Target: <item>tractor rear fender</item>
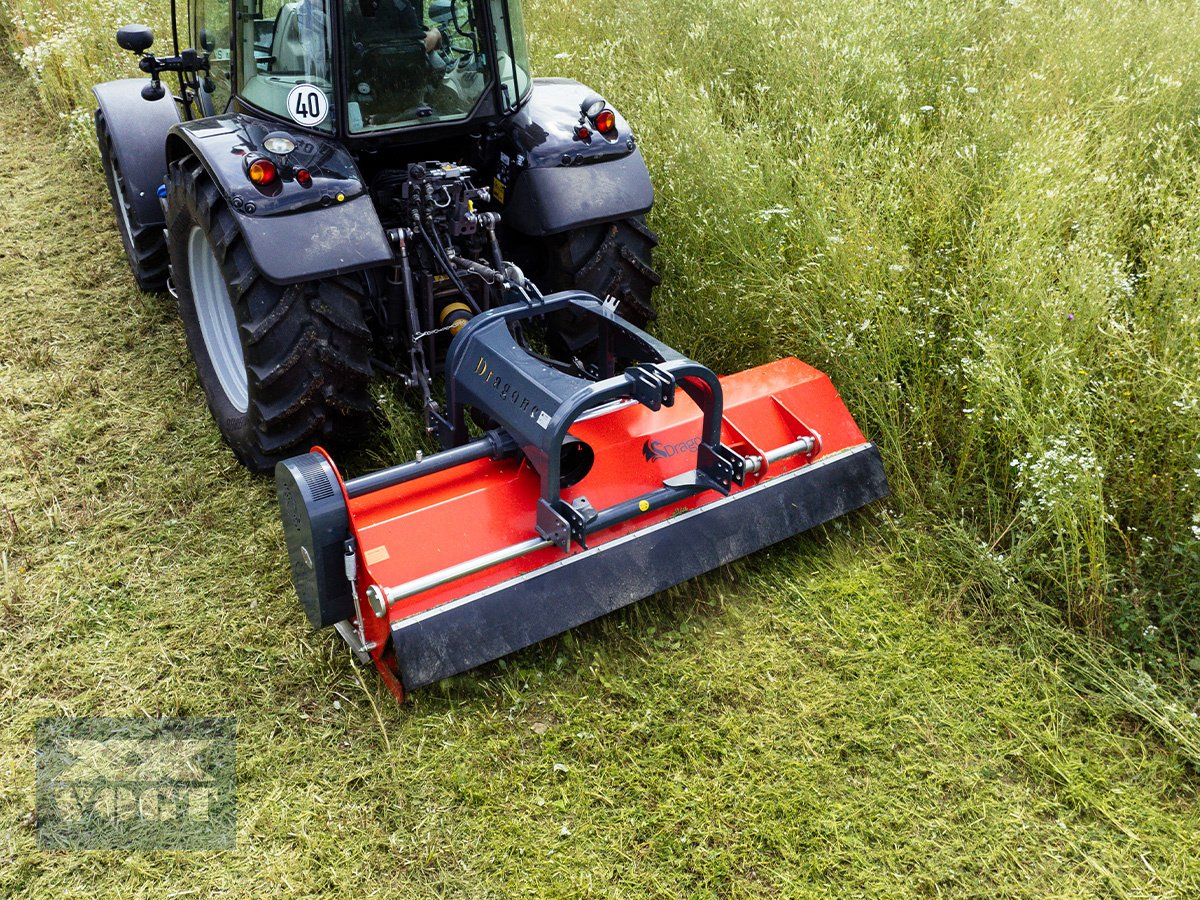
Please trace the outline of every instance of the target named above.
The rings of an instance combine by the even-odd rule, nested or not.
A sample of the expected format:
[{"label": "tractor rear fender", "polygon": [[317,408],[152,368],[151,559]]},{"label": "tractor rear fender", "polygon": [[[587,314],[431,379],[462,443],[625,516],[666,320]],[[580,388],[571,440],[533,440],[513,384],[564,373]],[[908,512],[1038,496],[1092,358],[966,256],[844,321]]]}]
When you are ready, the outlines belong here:
[{"label": "tractor rear fender", "polygon": [[[267,279],[281,285],[335,276],[392,263],[394,255],[364,181],[349,153],[341,144],[306,131],[289,131],[276,124],[242,114],[228,114],[175,125],[166,139],[166,158],[168,163],[188,154],[196,156],[221,192],[242,233],[255,264]],[[250,181],[249,165],[258,158],[271,161],[277,174],[270,183],[260,186]],[[273,156],[261,146],[268,135],[287,134],[296,146],[286,157]]]},{"label": "tractor rear fender", "polygon": [[575,129],[580,123],[580,103],[594,92],[586,86],[570,79],[536,78],[528,101],[507,125],[514,153],[506,162],[502,157],[497,179],[506,203],[503,209],[505,223],[522,234],[539,237],[598,223],[643,215],[652,208],[654,197],[650,177],[629,124],[610,103],[616,119],[614,134],[606,137],[593,131],[588,140],[577,139]]},{"label": "tractor rear fender", "polygon": [[149,82],[144,78],[111,81],[94,86],[93,91],[113,144],[138,222],[143,225],[162,225],[164,218],[157,190],[164,182],[167,170],[165,142],[169,130],[180,121],[176,106],[169,94],[157,101],[146,101],[140,93]]}]

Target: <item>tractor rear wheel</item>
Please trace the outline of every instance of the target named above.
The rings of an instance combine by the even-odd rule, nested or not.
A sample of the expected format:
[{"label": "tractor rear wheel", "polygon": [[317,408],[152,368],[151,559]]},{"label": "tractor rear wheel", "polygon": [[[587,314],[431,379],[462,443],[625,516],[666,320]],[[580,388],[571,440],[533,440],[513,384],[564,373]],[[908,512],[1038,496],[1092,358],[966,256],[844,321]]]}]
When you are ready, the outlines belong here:
[{"label": "tractor rear wheel", "polygon": [[255,471],[269,471],[278,461],[319,444],[342,447],[365,432],[373,412],[369,389],[371,377],[370,334],[361,312],[365,289],[358,276],[321,279],[283,287],[267,280],[255,265],[238,225],[213,180],[194,156],[187,156],[169,166],[167,241],[185,334],[211,412],[222,435],[244,466]]},{"label": "tractor rear wheel", "polygon": [[[576,289],[585,291],[604,301],[615,304],[616,313],[634,325],[644,328],[658,317],[651,294],[662,279],[652,267],[652,252],[658,241],[657,235],[647,227],[642,216],[573,229],[541,240],[529,261],[534,282],[545,292]],[[564,312],[552,315],[548,339],[552,355],[564,360],[590,360],[594,355],[598,333],[593,319]]]},{"label": "tractor rear wheel", "polygon": [[644,327],[658,318],[651,294],[662,280],[652,265],[652,255],[659,238],[646,224],[642,216],[605,223],[579,228],[545,239],[549,257],[547,269],[542,275],[544,282],[538,285],[547,291],[577,289],[586,291],[605,301],[615,301],[617,314],[638,327]]},{"label": "tractor rear wheel", "polygon": [[130,267],[140,289],[147,292],[162,292],[168,287],[168,257],[162,223],[143,224],[127,193],[128,189],[104,115],[99,109],[93,115],[102,164],[118,228]]}]

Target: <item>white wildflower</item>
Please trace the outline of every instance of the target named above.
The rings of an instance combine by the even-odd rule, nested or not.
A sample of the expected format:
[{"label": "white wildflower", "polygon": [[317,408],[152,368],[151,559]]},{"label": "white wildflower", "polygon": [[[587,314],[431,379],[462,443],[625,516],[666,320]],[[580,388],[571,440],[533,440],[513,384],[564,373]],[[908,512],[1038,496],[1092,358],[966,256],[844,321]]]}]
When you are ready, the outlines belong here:
[{"label": "white wildflower", "polygon": [[1076,429],[1068,433],[1048,440],[1045,451],[1040,453],[1028,452],[1021,458],[1012,460],[1010,464],[1016,470],[1021,509],[1034,524],[1075,508],[1082,496],[1096,496],[1100,493],[1104,477],[1104,470],[1097,456],[1089,450],[1083,437]]}]

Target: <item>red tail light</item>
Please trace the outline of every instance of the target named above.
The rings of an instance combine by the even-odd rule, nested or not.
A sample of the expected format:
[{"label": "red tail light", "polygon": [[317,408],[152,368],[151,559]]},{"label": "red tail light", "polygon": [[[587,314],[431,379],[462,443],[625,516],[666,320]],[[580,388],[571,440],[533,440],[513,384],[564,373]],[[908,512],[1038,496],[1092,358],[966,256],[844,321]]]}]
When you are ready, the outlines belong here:
[{"label": "red tail light", "polygon": [[274,182],[278,176],[277,168],[273,163],[265,159],[259,159],[252,162],[249,166],[247,172],[251,182],[258,186],[265,186]]},{"label": "red tail light", "polygon": [[613,110],[605,109],[595,118],[595,125],[598,131],[607,136],[616,132],[616,124],[615,115]]}]

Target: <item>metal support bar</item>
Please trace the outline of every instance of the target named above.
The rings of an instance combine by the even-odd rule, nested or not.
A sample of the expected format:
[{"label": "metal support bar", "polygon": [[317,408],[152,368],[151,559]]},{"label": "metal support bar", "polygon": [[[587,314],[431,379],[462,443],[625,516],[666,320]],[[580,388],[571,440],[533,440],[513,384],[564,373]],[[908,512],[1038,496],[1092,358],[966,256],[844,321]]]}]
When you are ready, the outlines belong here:
[{"label": "metal support bar", "polygon": [[818,445],[817,437],[804,437],[790,444],[779,447],[764,454],[768,463],[772,463],[795,455],[811,453]]},{"label": "metal support bar", "polygon": [[534,538],[476,558],[391,588],[382,588],[372,585],[367,591],[373,607],[376,607],[377,597],[371,597],[372,592],[381,592],[386,599],[388,605],[431,589],[534,552],[554,546],[553,542],[540,538]]},{"label": "metal support bar", "polygon": [[[367,590],[368,599],[378,616],[383,617],[389,606],[402,600],[503,563],[556,545],[553,540],[537,537],[501,549],[393,587],[370,586]],[[706,488],[696,485],[667,486],[643,496],[625,501],[602,511],[591,521],[587,532],[593,533],[690,497]],[[775,462],[793,456],[811,452],[817,441],[811,437],[806,437],[763,454],[768,462]],[[756,472],[762,467],[763,457],[748,457],[746,472]]]},{"label": "metal support bar", "polygon": [[347,496],[352,499],[374,491],[385,489],[463,464],[485,458],[498,458],[514,451],[517,447],[512,439],[498,429],[489,432],[482,438],[452,449],[353,479],[345,483]]}]

